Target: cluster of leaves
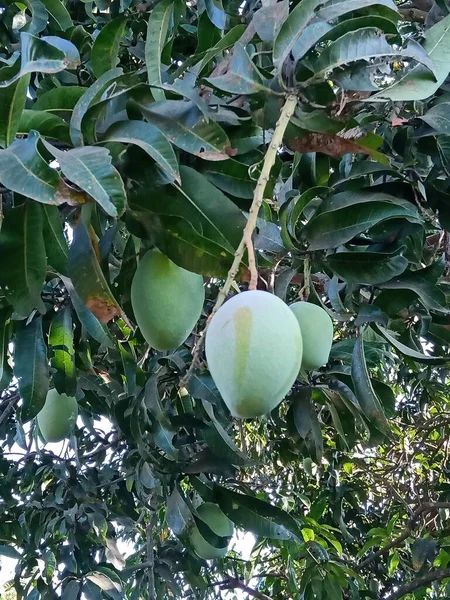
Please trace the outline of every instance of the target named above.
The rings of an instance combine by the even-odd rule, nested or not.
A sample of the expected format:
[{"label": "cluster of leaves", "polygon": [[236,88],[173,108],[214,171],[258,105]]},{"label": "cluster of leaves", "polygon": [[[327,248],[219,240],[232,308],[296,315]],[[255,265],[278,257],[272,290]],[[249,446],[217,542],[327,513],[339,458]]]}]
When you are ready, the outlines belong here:
[{"label": "cluster of leaves", "polygon": [[[433,4],[435,23],[416,21],[414,9],[403,21],[394,0],[159,0],[27,0],[3,3],[0,13],[0,256],[0,554],[18,560],[13,585],[17,597],[35,600],[195,598],[252,597],[263,599],[421,597],[450,593],[445,584],[450,578],[449,400],[448,395],[450,224],[450,91],[446,82],[450,69],[450,6],[446,0]],[[240,243],[261,166],[285,98],[292,93],[299,99],[266,188],[254,238],[261,286],[289,302],[300,297],[322,305],[334,319],[336,335],[328,366],[298,383],[272,415],[236,426],[202,363],[187,383],[183,379],[192,360],[192,350]],[[135,328],[129,289],[140,255],[155,245],[180,266],[204,275],[207,295],[203,315],[188,342],[171,354],[152,351]],[[224,559],[207,565],[191,552],[188,535],[200,500],[216,502],[240,529],[256,536],[249,560],[243,560],[237,544]],[[44,447],[32,420],[43,406],[49,386],[78,398],[81,416],[73,436],[60,450]],[[249,277],[245,257],[236,282],[244,290]],[[201,531],[213,546],[221,541],[204,523]],[[132,549],[124,557],[121,542]]]}]

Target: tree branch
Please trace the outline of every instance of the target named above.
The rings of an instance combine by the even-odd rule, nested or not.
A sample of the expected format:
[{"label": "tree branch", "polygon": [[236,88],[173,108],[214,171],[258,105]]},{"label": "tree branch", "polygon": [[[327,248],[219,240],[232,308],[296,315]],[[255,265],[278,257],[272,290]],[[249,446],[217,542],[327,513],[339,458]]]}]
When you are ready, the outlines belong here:
[{"label": "tree branch", "polygon": [[445,508],[446,509],[450,509],[450,502],[437,502],[435,503],[423,503],[416,508],[408,522],[405,530],[400,536],[394,539],[382,548],[379,550],[371,554],[364,560],[356,566],[356,570],[360,571],[373,561],[390,551],[392,548],[400,546],[410,535],[420,516],[429,512]]},{"label": "tree branch", "polygon": [[219,582],[213,585],[219,585],[223,589],[239,589],[245,592],[250,596],[259,600],[272,600],[272,598],[263,593],[248,586],[237,578],[231,578],[227,581]]},{"label": "tree branch", "polygon": [[[265,155],[261,172],[256,185],[248,219],[244,229],[241,241],[235,253],[233,262],[229,270],[226,281],[219,292],[214,306],[204,330],[196,342],[193,352],[193,357],[198,357],[203,346],[206,332],[212,318],[224,302],[237,275],[246,247],[249,251],[251,276],[249,288],[252,289],[257,278],[256,266],[251,259],[252,248],[251,241],[252,235],[256,226],[258,214],[264,198],[264,193],[271,171],[276,159],[278,149],[282,144],[284,133],[297,104],[297,97],[289,94],[282,109],[268,149]],[[196,366],[197,361],[193,359],[190,367],[182,382],[182,386],[186,386]]]},{"label": "tree branch", "polygon": [[426,574],[421,576],[414,580],[398,588],[397,590],[390,593],[387,590],[387,597],[391,600],[397,600],[417,589],[427,584],[431,583],[435,581],[440,581],[446,578],[450,578],[450,568],[440,570],[436,571],[432,571]]}]

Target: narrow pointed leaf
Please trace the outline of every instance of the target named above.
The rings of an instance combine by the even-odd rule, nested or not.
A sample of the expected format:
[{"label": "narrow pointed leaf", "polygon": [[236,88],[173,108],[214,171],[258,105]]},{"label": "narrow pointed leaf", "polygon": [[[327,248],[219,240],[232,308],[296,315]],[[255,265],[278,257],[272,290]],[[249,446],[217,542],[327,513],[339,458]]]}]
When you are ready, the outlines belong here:
[{"label": "narrow pointed leaf", "polygon": [[450,362],[449,357],[443,357],[427,355],[407,346],[401,342],[395,337],[395,333],[377,323],[373,323],[372,328],[384,338],[400,353],[420,363],[439,365],[445,364]]},{"label": "narrow pointed leaf", "polygon": [[17,133],[22,134],[27,134],[31,131],[34,130],[38,131],[41,136],[62,141],[70,144],[69,126],[62,118],[47,111],[27,110],[23,110],[17,128]]},{"label": "narrow pointed leaf", "polygon": [[53,376],[53,381],[56,389],[60,394],[64,393],[70,396],[74,396],[77,388],[74,347],[73,342],[73,327],[70,307],[65,307],[57,312],[51,323],[49,334],[49,345],[53,353],[51,360],[51,367],[56,370]]},{"label": "narrow pointed leaf", "polygon": [[57,207],[48,205],[44,205],[42,210],[43,218],[43,229],[45,248],[48,263],[54,270],[63,275],[67,275],[68,263],[68,244],[64,235],[62,221]]},{"label": "narrow pointed leaf", "polygon": [[26,94],[30,79],[30,75],[24,75],[9,86],[5,88],[0,87],[0,106],[4,107],[0,115],[0,146],[7,147],[13,142],[19,127],[20,120],[26,103]]},{"label": "narrow pointed leaf", "polygon": [[383,283],[404,272],[408,265],[408,260],[397,252],[393,253],[359,252],[340,252],[327,257],[327,262],[335,274],[345,281],[362,284],[373,285]]},{"label": "narrow pointed leaf", "polygon": [[123,36],[127,22],[126,16],[121,15],[108,23],[102,28],[93,45],[91,59],[93,72],[97,79],[106,72],[116,67],[118,61],[118,57],[120,42]]},{"label": "narrow pointed leaf", "polygon": [[[145,45],[145,60],[147,68],[148,84],[160,86],[162,84],[161,69],[161,56],[167,35],[169,24],[173,11],[173,0],[164,0],[152,9],[148,22],[146,42]],[[162,90],[154,88],[152,92],[155,100],[164,100],[165,96]]]},{"label": "narrow pointed leaf", "polygon": [[242,44],[238,43],[234,46],[232,58],[226,74],[214,77],[206,78],[209,83],[215,87],[231,94],[240,94],[247,95],[257,93],[265,88],[262,78],[255,65],[254,65]]},{"label": "narrow pointed leaf", "polygon": [[66,8],[62,0],[42,0],[48,13],[52,27],[64,31],[68,29],[73,26],[73,23],[69,13]]},{"label": "narrow pointed leaf", "polygon": [[19,383],[19,390],[23,403],[21,411],[21,418],[24,423],[35,417],[44,405],[49,385],[49,379],[47,353],[47,348],[44,340],[42,326],[42,317],[36,317],[27,325],[22,327],[16,335],[14,354],[14,374]]}]

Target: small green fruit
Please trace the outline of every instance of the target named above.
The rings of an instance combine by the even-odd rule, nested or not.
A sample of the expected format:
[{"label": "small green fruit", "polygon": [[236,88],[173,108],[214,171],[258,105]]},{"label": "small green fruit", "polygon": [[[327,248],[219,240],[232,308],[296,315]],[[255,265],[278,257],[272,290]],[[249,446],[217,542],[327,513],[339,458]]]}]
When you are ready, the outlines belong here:
[{"label": "small green fruit", "polygon": [[[215,534],[221,537],[232,537],[234,529],[233,524],[217,505],[208,502],[199,506],[197,509],[198,516],[204,521]],[[191,533],[190,537],[190,541],[194,549],[198,556],[206,560],[223,557],[227,552],[227,547],[221,548],[217,548],[208,543],[202,535],[196,526]]]},{"label": "small green fruit", "polygon": [[40,431],[44,439],[48,442],[59,442],[70,435],[78,415],[78,404],[76,399],[65,394],[59,394],[55,388],[48,391],[44,406],[38,414],[37,419]]},{"label": "small green fruit", "polygon": [[302,339],[299,326],[292,312],[280,298],[267,292],[259,291],[249,291],[238,294],[229,300],[220,308],[211,321],[206,336],[206,356],[210,372],[224,401],[234,417],[249,418],[265,415],[274,409],[289,391],[298,374],[302,358]]},{"label": "small green fruit", "polygon": [[145,340],[154,348],[159,351],[176,349],[186,340],[201,314],[205,296],[202,276],[183,269],[174,263],[167,257],[157,250],[150,250],[140,261],[132,282],[131,291],[131,301],[137,324]]},{"label": "small green fruit", "polygon": [[289,306],[297,319],[300,326],[303,342],[303,356],[301,368],[307,370],[313,370],[325,365],[328,361],[333,339],[333,326],[331,318],[325,310],[317,305],[306,302],[296,302]]}]

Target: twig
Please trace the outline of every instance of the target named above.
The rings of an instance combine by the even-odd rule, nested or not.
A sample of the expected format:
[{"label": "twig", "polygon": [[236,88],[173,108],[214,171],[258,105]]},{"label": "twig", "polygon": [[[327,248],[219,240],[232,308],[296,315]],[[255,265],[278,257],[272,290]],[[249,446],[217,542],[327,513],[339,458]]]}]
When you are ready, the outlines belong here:
[{"label": "twig", "polygon": [[450,578],[450,568],[446,568],[441,570],[433,571],[421,576],[407,584],[398,588],[397,590],[389,594],[387,591],[389,600],[397,600],[417,589],[429,583],[436,581],[440,581],[446,578]]},{"label": "twig", "polygon": [[155,526],[156,522],[156,511],[152,511],[149,523],[146,528],[146,550],[147,558],[148,590],[148,600],[155,600],[156,596],[155,586],[154,565],[154,541],[153,530]]},{"label": "twig", "polygon": [[259,600],[272,600],[272,598],[262,592],[248,586],[237,578],[233,578],[220,584],[221,589],[239,589],[243,591],[250,596]]},{"label": "twig", "polygon": [[[271,170],[275,162],[278,149],[282,143],[284,133],[297,104],[297,97],[294,95],[289,95],[283,107],[274,131],[270,145],[265,155],[262,169],[255,188],[252,204],[250,208],[249,215],[243,234],[241,241],[235,253],[233,263],[229,270],[226,281],[218,294],[215,304],[207,322],[204,330],[198,339],[193,352],[193,356],[199,356],[204,343],[205,335],[211,319],[223,304],[238,273],[239,269],[246,247],[249,249],[249,239],[250,241],[257,222],[258,213],[263,201],[265,188],[269,179]],[[185,377],[183,378],[182,385],[186,386],[196,366],[197,362],[193,360]],[[251,273],[250,286],[255,278],[255,273]],[[249,264],[251,261],[250,255],[253,250],[249,250]]]},{"label": "twig", "polygon": [[363,561],[356,566],[356,570],[360,571],[373,561],[387,553],[392,548],[400,546],[410,535],[418,519],[422,515],[435,510],[444,509],[450,509],[450,502],[438,502],[434,503],[425,503],[418,506],[414,511],[406,526],[405,531],[398,537],[394,539],[382,548],[379,550],[371,554]]}]

